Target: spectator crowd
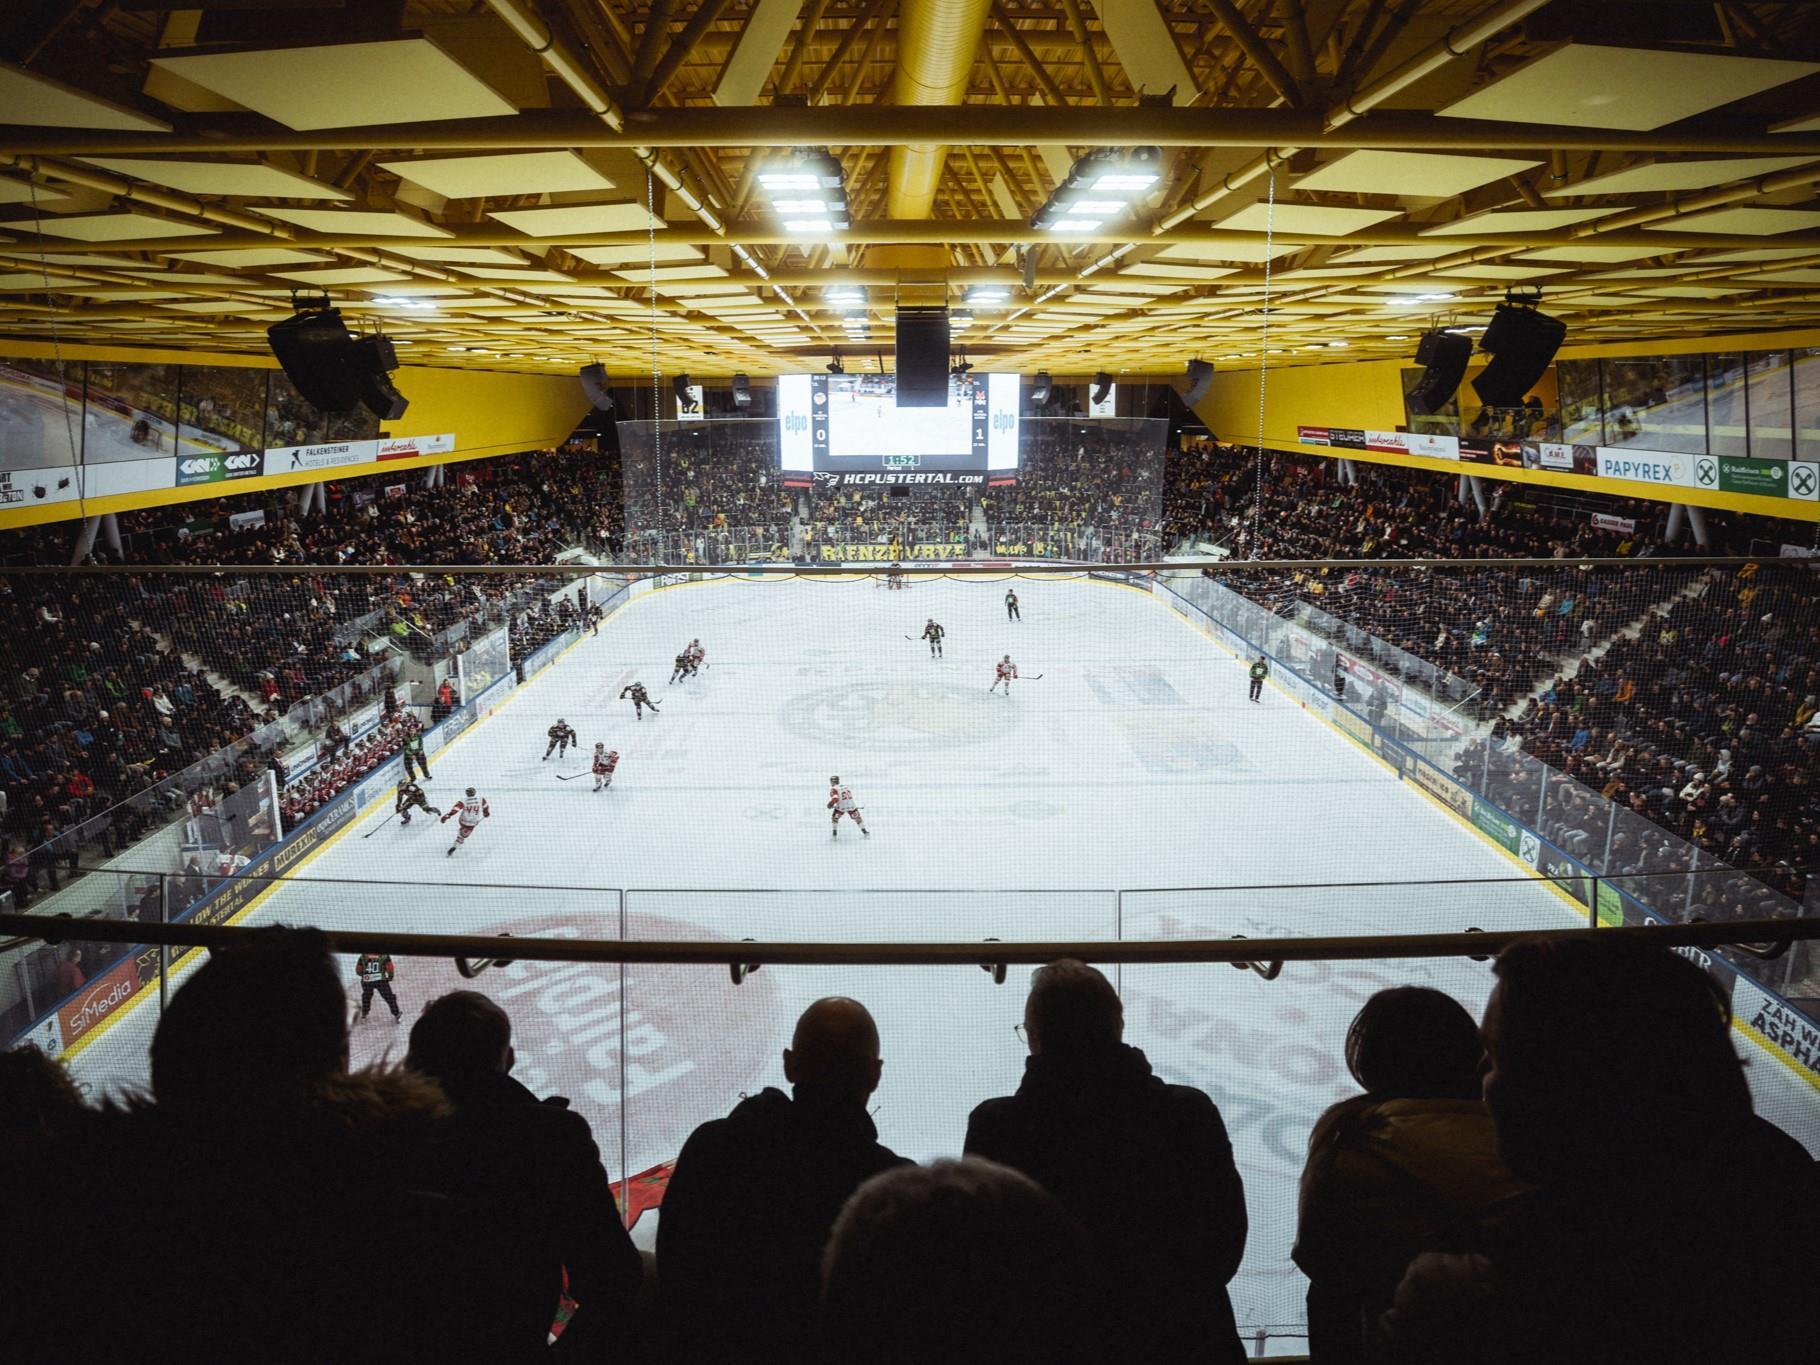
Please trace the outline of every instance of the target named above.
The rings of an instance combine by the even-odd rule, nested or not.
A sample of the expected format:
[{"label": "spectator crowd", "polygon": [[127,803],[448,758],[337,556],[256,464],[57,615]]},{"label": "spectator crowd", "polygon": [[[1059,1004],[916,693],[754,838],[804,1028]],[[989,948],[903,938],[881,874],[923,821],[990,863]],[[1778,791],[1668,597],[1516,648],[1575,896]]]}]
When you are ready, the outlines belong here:
[{"label": "spectator crowd", "polygon": [[[881,1143],[873,1106],[893,1087],[884,1060],[912,1040],[883,1034],[862,1002],[830,996],[804,1010],[781,1057],[785,1089],[764,1087],[694,1129],[661,1199],[654,1256],[634,1247],[588,1120],[516,1080],[513,1019],[480,981],[423,1005],[401,1061],[350,1071],[347,972],[315,930],[266,929],[212,955],[177,990],[150,1040],[150,1090],[90,1100],[59,1062],[28,1046],[0,1055],[0,1201],[34,1240],[0,1299],[0,1336],[18,1361],[92,1359],[127,1336],[159,1358],[317,1360],[898,1365],[1072,1365],[1111,1360],[1238,1363],[1249,1355],[1229,1289],[1250,1252],[1255,1273],[1290,1258],[1307,1278],[1308,1349],[1314,1365],[1599,1365],[1800,1359],[1811,1345],[1811,1251],[1820,1232],[1820,1181],[1804,1146],[1755,1110],[1731,1029],[1729,995],[1703,968],[1667,948],[1607,933],[1527,940],[1502,952],[1482,1020],[1428,986],[1391,986],[1365,999],[1342,1045],[1357,1091],[1336,1099],[1309,1133],[1293,1247],[1254,1244],[1245,1178],[1218,1105],[1202,1089],[1166,1082],[1128,1040],[1121,998],[1098,969],[1061,959],[1034,972],[1018,1035],[1027,1054],[1018,1088],[952,1118],[950,1156],[920,1165]],[[392,1004],[392,960],[370,953],[355,964],[366,1018],[374,988]]]}]

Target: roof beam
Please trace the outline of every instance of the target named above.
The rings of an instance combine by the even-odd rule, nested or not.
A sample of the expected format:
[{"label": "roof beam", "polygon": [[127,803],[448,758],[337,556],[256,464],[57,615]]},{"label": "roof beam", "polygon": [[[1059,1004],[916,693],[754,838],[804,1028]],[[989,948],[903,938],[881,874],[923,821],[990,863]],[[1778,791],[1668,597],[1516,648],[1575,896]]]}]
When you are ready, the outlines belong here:
[{"label": "roof beam", "polygon": [[[240,115],[197,119],[184,131],[162,133],[0,126],[0,152],[61,156],[249,151],[281,152],[409,147],[427,150],[646,147],[741,147],[944,144],[1117,146],[1135,144],[1194,147],[1456,150],[1659,152],[1820,156],[1820,132],[1769,133],[1714,120],[1655,130],[1624,130],[1440,117],[1402,110],[1376,110],[1327,129],[1319,110],[1126,106],[994,106],[970,103],[964,106],[682,107],[650,110],[620,130],[581,110],[534,110],[507,117],[299,131]],[[1352,97],[1355,108],[1370,91]]]}]

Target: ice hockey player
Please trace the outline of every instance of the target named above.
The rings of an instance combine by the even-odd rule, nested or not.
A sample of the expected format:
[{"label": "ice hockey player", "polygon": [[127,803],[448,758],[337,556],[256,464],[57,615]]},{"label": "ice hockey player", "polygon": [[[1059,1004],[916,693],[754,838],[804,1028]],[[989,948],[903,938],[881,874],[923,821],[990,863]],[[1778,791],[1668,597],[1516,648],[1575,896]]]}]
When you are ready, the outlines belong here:
[{"label": "ice hockey player", "polygon": [[1009,682],[1018,676],[1017,669],[1010,656],[1006,654],[996,667],[996,674],[995,681],[989,691],[995,691],[1001,683],[1005,686],[1005,696],[1009,696]]},{"label": "ice hockey player", "polygon": [[1249,669],[1249,701],[1260,702],[1263,683],[1269,675],[1269,668],[1266,656],[1261,653]]},{"label": "ice hockey player", "polygon": [[364,1021],[369,1015],[374,994],[379,994],[391,1010],[395,1022],[402,1021],[402,1013],[391,984],[396,969],[389,954],[367,953],[359,956],[355,968],[355,975],[361,986],[360,1014],[356,1022]]},{"label": "ice hockey player", "polygon": [[401,824],[408,826],[411,821],[411,809],[420,809],[428,814],[440,817],[442,813],[439,809],[430,806],[421,788],[408,778],[398,786],[395,801],[395,813],[401,817]]},{"label": "ice hockey player", "polygon": [[547,730],[549,742],[543,759],[547,760],[554,751],[560,760],[566,754],[566,749],[571,745],[579,745],[578,737],[574,729],[567,724],[566,720],[560,719]]},{"label": "ice hockey player", "polygon": [[869,838],[869,831],[865,827],[859,808],[849,789],[841,785],[841,779],[836,775],[830,778],[831,789],[828,805],[831,815],[831,837],[838,837],[839,821],[844,813],[861,829],[862,834]]},{"label": "ice hockey player", "polygon": [[1014,589],[1008,589],[1005,600],[1008,620],[1021,622],[1021,616],[1018,598]]},{"label": "ice hockey player", "polygon": [[406,731],[402,746],[404,767],[407,782],[415,777],[414,768],[421,771],[424,781],[431,780],[423,745],[421,722],[414,717],[408,717],[405,723]]},{"label": "ice hockey player", "polygon": [[655,713],[659,712],[658,706],[650,698],[642,682],[635,682],[622,689],[619,699],[626,699],[629,695],[635,706],[635,719],[642,720],[642,712],[647,706]]},{"label": "ice hockey player", "polygon": [[672,677],[669,681],[671,685],[688,676],[691,670],[689,653],[686,649],[677,655],[674,660]]},{"label": "ice hockey player", "polygon": [[449,856],[467,839],[483,818],[490,818],[490,809],[484,797],[479,797],[473,787],[468,787],[463,799],[456,802],[440,819],[444,824],[451,818],[460,817],[455,843],[446,851]]},{"label": "ice hockey player", "polygon": [[619,760],[618,752],[606,750],[604,743],[596,742],[592,760],[592,771],[594,778],[594,792],[611,786],[612,776]]},{"label": "ice hockey player", "polygon": [[698,638],[693,638],[685,652],[690,660],[692,673],[699,672],[705,660],[705,650]]},{"label": "ice hockey player", "polygon": [[943,657],[942,642],[945,632],[943,627],[932,618],[928,618],[922,638],[929,642],[932,659]]},{"label": "ice hockey player", "polygon": [[887,572],[885,581],[888,589],[902,590],[906,584],[906,577],[900,564],[893,562]]},{"label": "ice hockey player", "polygon": [[1336,699],[1343,700],[1345,696],[1346,682],[1342,660],[1335,659],[1333,675],[1333,691]]}]

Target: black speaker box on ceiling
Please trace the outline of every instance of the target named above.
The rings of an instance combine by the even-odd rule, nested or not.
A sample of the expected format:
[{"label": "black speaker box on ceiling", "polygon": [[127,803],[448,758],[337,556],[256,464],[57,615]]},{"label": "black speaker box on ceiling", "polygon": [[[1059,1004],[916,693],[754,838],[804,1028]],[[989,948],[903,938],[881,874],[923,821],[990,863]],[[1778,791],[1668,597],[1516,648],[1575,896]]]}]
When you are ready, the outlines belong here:
[{"label": "black speaker box on ceiling", "polygon": [[1483,403],[1493,407],[1519,407],[1541,377],[1565,338],[1566,324],[1531,308],[1500,304],[1480,342],[1480,349],[1494,358],[1471,384]]},{"label": "black speaker box on ceiling", "polygon": [[1214,373],[1214,368],[1211,363],[1196,359],[1187,363],[1187,384],[1182,397],[1184,404],[1190,408],[1202,401],[1209,391]]},{"label": "black speaker box on ceiling", "polygon": [[946,407],[948,402],[950,328],[947,310],[899,308],[896,321],[896,407]]},{"label": "black speaker box on ceiling", "polygon": [[609,378],[604,364],[594,363],[582,368],[579,373],[580,381],[595,410],[601,412],[611,412],[614,405],[609,386]]},{"label": "black speaker box on ceiling", "polygon": [[1053,394],[1053,386],[1050,373],[1046,371],[1036,373],[1031,391],[1032,406],[1039,409],[1048,404]]},{"label": "black speaker box on ceiling", "polygon": [[368,335],[351,342],[352,367],[357,377],[361,403],[383,421],[397,420],[405,415],[410,403],[393,385],[388,375],[398,367],[395,348],[389,339],[377,335]]},{"label": "black speaker box on ceiling", "polygon": [[1464,377],[1472,348],[1471,338],[1461,333],[1436,329],[1423,333],[1414,358],[1425,369],[1407,395],[1407,407],[1412,414],[1425,415],[1437,412],[1453,399]]},{"label": "black speaker box on ceiling", "polygon": [[326,413],[349,413],[360,405],[362,392],[360,375],[355,367],[351,337],[337,309],[321,309],[302,313],[268,327],[268,343],[287,377],[298,392],[313,408]]}]

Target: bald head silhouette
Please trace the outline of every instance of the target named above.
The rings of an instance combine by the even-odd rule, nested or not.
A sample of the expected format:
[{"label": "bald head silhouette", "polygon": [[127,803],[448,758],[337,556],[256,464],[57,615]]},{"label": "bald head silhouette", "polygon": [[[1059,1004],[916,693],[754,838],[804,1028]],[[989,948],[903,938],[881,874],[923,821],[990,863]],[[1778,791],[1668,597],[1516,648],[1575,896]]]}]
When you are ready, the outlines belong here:
[{"label": "bald head silhouette", "polygon": [[861,1106],[877,1087],[882,1068],[877,1027],[870,1013],[857,1001],[843,997],[829,997],[814,1002],[797,1020],[790,1047],[783,1054],[785,1076],[795,1087],[835,1094]]}]

